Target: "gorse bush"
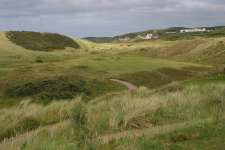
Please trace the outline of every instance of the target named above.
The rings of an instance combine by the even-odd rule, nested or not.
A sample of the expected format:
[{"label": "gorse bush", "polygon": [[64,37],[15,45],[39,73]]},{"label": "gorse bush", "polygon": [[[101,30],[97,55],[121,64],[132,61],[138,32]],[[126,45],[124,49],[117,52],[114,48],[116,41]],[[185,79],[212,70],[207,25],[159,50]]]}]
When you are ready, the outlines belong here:
[{"label": "gorse bush", "polygon": [[5,93],[8,97],[16,98],[31,97],[39,101],[48,102],[54,100],[60,100],[71,99],[80,95],[82,95],[83,96],[85,101],[87,101],[94,97],[95,97],[108,92],[109,91],[114,91],[121,88],[116,84],[114,84],[109,81],[105,80],[96,79],[90,80],[77,76],[73,77],[67,77],[62,76],[58,77],[54,77],[47,79],[42,79],[25,83],[19,83],[7,89]]},{"label": "gorse bush", "polygon": [[6,94],[12,97],[33,97],[37,99],[43,100],[66,99],[70,99],[83,93],[86,94],[88,93],[88,89],[86,89],[86,81],[79,79],[75,80],[71,80],[64,78],[54,78],[56,79],[51,79],[36,81],[23,84],[13,87],[7,90]]},{"label": "gorse bush", "polygon": [[8,34],[7,35],[8,39],[14,43],[27,49],[33,50],[46,51],[61,49],[65,49],[67,47],[78,48],[80,47],[75,41],[68,37],[59,34],[47,33],[31,32],[21,31],[23,32],[15,31],[11,31],[6,33]]}]

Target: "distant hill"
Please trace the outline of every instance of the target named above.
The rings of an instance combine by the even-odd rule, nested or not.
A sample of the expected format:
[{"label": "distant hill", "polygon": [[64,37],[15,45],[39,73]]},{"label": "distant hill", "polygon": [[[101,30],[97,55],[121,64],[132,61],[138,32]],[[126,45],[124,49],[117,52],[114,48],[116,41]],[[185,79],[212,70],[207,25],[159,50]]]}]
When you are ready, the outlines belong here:
[{"label": "distant hill", "polygon": [[165,40],[171,40],[186,39],[190,39],[194,37],[198,37],[202,36],[207,37],[218,37],[225,36],[225,26],[217,26],[213,27],[198,27],[201,28],[205,28],[212,32],[205,32],[187,33],[180,33],[180,30],[185,29],[191,29],[187,27],[173,27],[165,29],[158,29],[148,30],[140,32],[129,33],[127,34],[121,35],[114,37],[114,40],[117,40],[125,38],[130,38],[131,40],[136,38],[139,36],[144,36],[149,33],[151,33],[159,36],[160,39]]},{"label": "distant hill", "polygon": [[6,32],[6,35],[9,40],[15,44],[20,46],[26,49],[33,50],[44,51],[48,51],[60,49],[64,49],[67,47],[78,48],[80,47],[78,43],[77,43],[72,39],[66,36],[58,34],[52,33],[42,33],[38,32],[22,31],[10,31]]},{"label": "distant hill", "polygon": [[112,42],[113,38],[111,37],[85,37],[87,38],[83,38],[85,39],[93,42],[100,43],[105,43]]},{"label": "distant hill", "polygon": [[172,27],[164,29],[155,29],[138,32],[133,32],[116,36],[114,37],[106,37],[108,38],[103,37],[99,37],[85,38],[85,39],[98,43],[106,42],[105,43],[109,42],[122,41],[129,41],[142,40],[138,37],[141,36],[145,36],[150,33],[151,33],[158,36],[159,38],[163,40],[167,40],[172,41],[182,39],[191,39],[195,37],[203,37],[201,36],[208,37],[221,37],[225,36],[225,26],[217,26],[213,27],[198,27],[201,28],[205,28],[212,32],[207,32],[189,33],[180,33],[180,30],[185,29],[191,29],[188,27]]}]

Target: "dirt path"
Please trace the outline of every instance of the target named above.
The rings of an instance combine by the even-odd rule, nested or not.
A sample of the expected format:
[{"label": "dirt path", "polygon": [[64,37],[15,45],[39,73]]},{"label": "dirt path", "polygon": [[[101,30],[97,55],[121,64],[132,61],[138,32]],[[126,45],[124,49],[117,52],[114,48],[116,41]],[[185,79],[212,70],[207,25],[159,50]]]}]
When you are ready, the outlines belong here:
[{"label": "dirt path", "polygon": [[124,81],[116,79],[110,79],[110,80],[118,83],[123,85],[127,87],[129,91],[135,91],[139,88],[137,86],[131,83]]}]

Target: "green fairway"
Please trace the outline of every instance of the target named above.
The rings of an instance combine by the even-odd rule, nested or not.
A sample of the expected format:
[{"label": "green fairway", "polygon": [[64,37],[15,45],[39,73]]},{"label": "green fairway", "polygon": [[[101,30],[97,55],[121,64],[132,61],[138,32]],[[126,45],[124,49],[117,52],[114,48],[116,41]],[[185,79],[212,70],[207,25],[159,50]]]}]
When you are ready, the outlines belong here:
[{"label": "green fairway", "polygon": [[65,63],[72,64],[74,64],[73,63],[78,66],[81,65],[89,67],[100,71],[104,71],[115,74],[130,73],[144,71],[150,71],[155,70],[161,68],[178,68],[195,66],[196,67],[203,67],[205,66],[201,65],[190,63],[179,62],[167,60],[152,58],[141,56],[134,56],[130,55],[126,56],[115,55],[109,56],[104,56],[99,55],[101,56],[85,57],[73,60],[69,60],[71,61]]}]

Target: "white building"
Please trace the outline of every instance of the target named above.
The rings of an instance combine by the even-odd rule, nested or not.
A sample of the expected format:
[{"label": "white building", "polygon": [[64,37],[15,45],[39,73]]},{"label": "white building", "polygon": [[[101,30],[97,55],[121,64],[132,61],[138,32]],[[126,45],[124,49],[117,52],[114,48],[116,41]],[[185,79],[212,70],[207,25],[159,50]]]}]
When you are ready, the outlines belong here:
[{"label": "white building", "polygon": [[138,37],[141,39],[148,40],[154,39],[158,39],[160,37],[156,35],[151,34],[153,33],[148,33],[148,35],[147,33],[145,37],[144,35],[144,37],[139,35]]},{"label": "white building", "polygon": [[147,34],[144,39],[149,40],[153,38],[153,34],[149,33],[151,34]]},{"label": "white building", "polygon": [[185,33],[198,32],[207,32],[206,28],[195,28],[191,29],[186,29],[180,30],[181,33]]}]

